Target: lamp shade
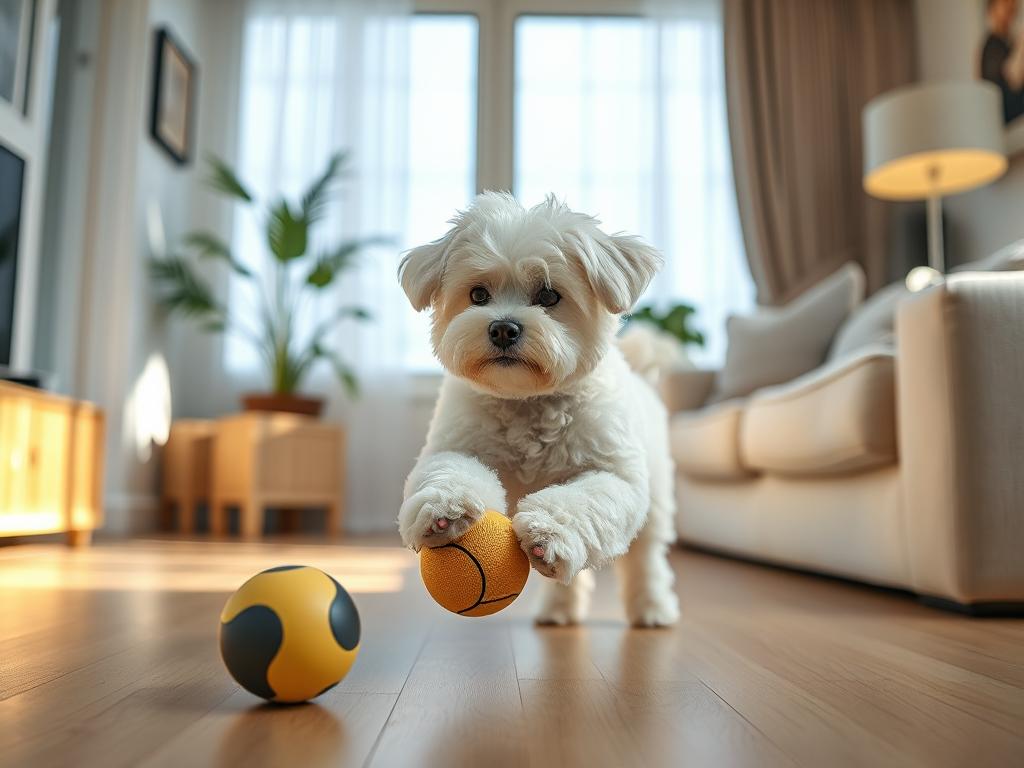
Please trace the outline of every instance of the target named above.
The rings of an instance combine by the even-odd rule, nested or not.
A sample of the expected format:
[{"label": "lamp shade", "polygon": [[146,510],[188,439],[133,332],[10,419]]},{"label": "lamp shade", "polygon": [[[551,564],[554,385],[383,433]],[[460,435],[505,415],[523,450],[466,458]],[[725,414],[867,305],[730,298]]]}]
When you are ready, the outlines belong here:
[{"label": "lamp shade", "polygon": [[864,110],[864,189],[874,197],[893,200],[912,200],[949,195],[989,183],[1003,174],[1007,168],[1000,91],[991,83],[970,81],[918,85],[892,90],[872,100]]}]

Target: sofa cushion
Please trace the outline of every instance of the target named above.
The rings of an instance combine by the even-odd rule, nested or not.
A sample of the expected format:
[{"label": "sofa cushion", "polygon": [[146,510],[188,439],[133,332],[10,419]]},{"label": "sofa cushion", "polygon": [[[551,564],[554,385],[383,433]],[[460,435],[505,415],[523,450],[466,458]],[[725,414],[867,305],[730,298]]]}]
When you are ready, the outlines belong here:
[{"label": "sofa cushion", "polygon": [[744,400],[730,400],[696,411],[678,413],[672,419],[670,425],[670,441],[672,453],[677,469],[693,477],[714,480],[732,480],[746,478],[752,474],[740,463],[739,450],[739,432]]},{"label": "sofa cushion", "polygon": [[863,272],[857,264],[850,262],[782,308],[764,308],[751,316],[731,316],[727,321],[728,343],[725,364],[719,375],[714,400],[718,401],[749,394],[759,388],[787,382],[819,366],[824,362],[835,333],[849,313],[863,299],[865,279]]},{"label": "sofa cushion", "polygon": [[897,461],[895,410],[894,353],[889,349],[877,346],[822,368],[785,385],[763,390],[751,397],[744,412],[740,434],[740,460],[744,466],[768,473],[796,476],[813,476],[850,473],[892,464]]},{"label": "sofa cushion", "polygon": [[953,268],[951,272],[960,272],[1019,271],[1024,270],[1024,240],[1018,240],[981,259],[963,264]]}]

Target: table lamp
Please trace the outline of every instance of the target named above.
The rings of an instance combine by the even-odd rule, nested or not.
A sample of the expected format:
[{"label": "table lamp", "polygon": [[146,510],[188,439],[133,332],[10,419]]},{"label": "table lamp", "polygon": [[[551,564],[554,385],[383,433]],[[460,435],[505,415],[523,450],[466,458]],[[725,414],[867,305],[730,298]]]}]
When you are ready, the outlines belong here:
[{"label": "table lamp", "polygon": [[874,197],[889,200],[927,200],[928,267],[913,269],[907,278],[907,286],[915,291],[941,277],[945,270],[941,204],[941,197],[979,187],[1000,177],[1007,169],[1000,92],[993,84],[982,81],[932,83],[899,88],[876,97],[865,108],[863,114],[864,154],[863,188]]}]

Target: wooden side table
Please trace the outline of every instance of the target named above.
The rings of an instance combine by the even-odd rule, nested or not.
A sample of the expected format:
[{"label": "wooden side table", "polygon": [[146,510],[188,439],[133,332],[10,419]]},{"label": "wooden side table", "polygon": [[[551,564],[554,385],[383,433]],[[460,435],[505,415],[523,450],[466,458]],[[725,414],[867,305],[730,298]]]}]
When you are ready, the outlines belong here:
[{"label": "wooden side table", "polygon": [[163,454],[161,508],[165,528],[170,529],[175,511],[177,512],[177,528],[180,533],[188,534],[194,532],[196,507],[198,503],[210,501],[210,469],[213,442],[216,426],[213,420],[185,419],[173,422]]},{"label": "wooden side table", "polygon": [[239,506],[239,528],[242,538],[257,538],[261,534],[265,509],[269,506],[288,508],[326,507],[326,532],[333,537],[340,534],[343,514],[343,470],[345,457],[344,434],[340,425],[324,423],[309,417],[286,414],[248,412],[217,420],[213,452],[210,515],[211,532],[220,535],[227,533],[227,510],[229,506]]}]

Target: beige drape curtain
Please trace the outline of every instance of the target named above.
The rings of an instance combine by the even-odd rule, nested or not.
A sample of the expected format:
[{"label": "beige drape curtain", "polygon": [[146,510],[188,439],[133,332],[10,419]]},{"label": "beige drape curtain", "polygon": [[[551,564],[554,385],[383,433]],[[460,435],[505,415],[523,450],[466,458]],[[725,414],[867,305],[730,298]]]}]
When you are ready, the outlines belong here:
[{"label": "beige drape curtain", "polygon": [[875,290],[887,280],[887,209],[862,191],[861,110],[877,94],[911,81],[915,74],[913,0],[723,0],[728,117],[739,208],[747,253],[761,304],[778,304],[788,300],[847,260],[857,260],[866,270],[869,290]]}]

